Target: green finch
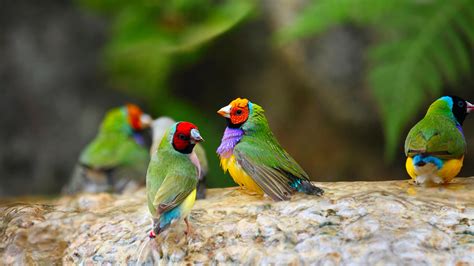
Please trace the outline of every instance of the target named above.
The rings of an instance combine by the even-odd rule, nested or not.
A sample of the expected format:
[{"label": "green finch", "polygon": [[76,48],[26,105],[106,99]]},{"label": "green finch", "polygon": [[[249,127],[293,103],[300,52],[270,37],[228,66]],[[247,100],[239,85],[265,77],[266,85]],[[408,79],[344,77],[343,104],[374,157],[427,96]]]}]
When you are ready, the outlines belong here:
[{"label": "green finch", "polygon": [[217,150],[224,171],[228,171],[236,183],[245,188],[258,194],[266,194],[275,201],[288,200],[295,191],[313,195],[323,195],[323,190],[311,184],[308,174],[298,164],[279,144],[270,129],[262,107],[245,99],[237,98],[228,105],[220,109],[218,113],[227,119],[227,124],[222,141]]},{"label": "green finch", "polygon": [[[172,124],[177,123],[172,119],[168,117],[163,117],[158,118],[153,121],[152,125],[153,139],[153,143],[150,151],[152,155],[154,151],[156,151],[162,140],[166,132]],[[198,143],[195,147],[194,150],[199,160],[200,165],[201,169],[201,174],[197,188],[197,199],[205,199],[205,191],[206,187],[205,182],[205,178],[208,172],[208,163],[205,151],[202,145]]]},{"label": "green finch", "polygon": [[474,105],[456,96],[443,96],[431,104],[424,118],[415,125],[410,131],[405,141],[406,167],[408,173],[413,180],[418,184],[430,182],[438,184],[450,182],[461,170],[466,150],[466,142],[463,131],[462,125],[468,113],[474,111]]},{"label": "green finch", "polygon": [[132,184],[144,183],[149,156],[148,150],[145,146],[142,132],[151,125],[152,120],[150,116],[143,113],[141,109],[137,106],[132,104],[128,104],[124,106],[112,109],[108,111],[95,138],[89,143],[81,153],[76,167],[69,183],[64,189],[65,193],[86,192],[121,192]]},{"label": "green finch", "polygon": [[182,219],[186,222],[187,227],[186,234],[190,233],[191,229],[187,218],[194,204],[196,196],[196,189],[201,172],[201,168],[198,157],[193,150],[196,144],[203,140],[197,127],[191,123],[187,122],[179,122],[173,124],[167,131],[157,149],[153,152],[146,176],[147,200],[149,210],[153,217],[153,229],[150,233],[150,238],[154,238],[169,227],[172,222]]}]

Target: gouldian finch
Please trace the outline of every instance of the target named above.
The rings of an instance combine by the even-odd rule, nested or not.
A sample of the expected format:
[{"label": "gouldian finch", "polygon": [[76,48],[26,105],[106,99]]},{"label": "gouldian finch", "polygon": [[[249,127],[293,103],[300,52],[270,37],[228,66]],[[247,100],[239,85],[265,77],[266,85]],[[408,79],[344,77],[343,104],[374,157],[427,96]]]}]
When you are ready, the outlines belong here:
[{"label": "gouldian finch", "polygon": [[69,193],[73,193],[81,191],[94,193],[107,191],[112,192],[121,192],[132,183],[144,183],[148,163],[150,157],[142,135],[143,130],[149,127],[152,121],[151,117],[143,112],[138,106],[132,104],[128,104],[124,106],[112,109],[108,111],[101,125],[98,133],[92,142],[87,145],[85,149],[81,152],[78,163],[75,169],[70,182],[65,188],[64,192]]},{"label": "gouldian finch", "polygon": [[405,141],[406,167],[407,171],[411,178],[418,184],[422,184],[426,182],[430,182],[438,184],[450,182],[461,170],[466,149],[466,142],[463,131],[462,125],[468,113],[474,111],[474,105],[456,96],[443,96],[431,104],[424,118],[415,125],[410,131]]},{"label": "gouldian finch", "polygon": [[203,140],[197,127],[191,123],[187,122],[179,122],[172,125],[165,134],[165,136],[152,156],[148,169],[146,177],[147,198],[149,210],[154,218],[153,229],[150,233],[150,238],[154,238],[170,226],[173,221],[184,218],[187,226],[187,234],[191,230],[187,218],[194,204],[196,196],[196,189],[201,170],[200,164],[196,154],[193,150],[196,144]]},{"label": "gouldian finch", "polygon": [[276,201],[288,200],[295,191],[313,195],[323,195],[323,190],[311,184],[308,174],[296,162],[279,144],[270,129],[262,107],[245,99],[237,98],[228,105],[220,109],[218,113],[227,119],[227,125],[221,143],[217,150],[224,172],[228,171],[236,183],[249,190],[258,194],[266,194]]},{"label": "gouldian finch", "polygon": [[[154,120],[152,124],[153,140],[152,146],[150,150],[151,155],[156,151],[162,140],[166,132],[172,124],[176,123],[172,118],[162,116]],[[197,199],[204,199],[205,197],[206,184],[205,183],[205,178],[208,172],[208,163],[205,151],[201,144],[197,143],[194,150],[199,160],[200,165],[201,169],[201,176],[200,176],[197,188]]]}]

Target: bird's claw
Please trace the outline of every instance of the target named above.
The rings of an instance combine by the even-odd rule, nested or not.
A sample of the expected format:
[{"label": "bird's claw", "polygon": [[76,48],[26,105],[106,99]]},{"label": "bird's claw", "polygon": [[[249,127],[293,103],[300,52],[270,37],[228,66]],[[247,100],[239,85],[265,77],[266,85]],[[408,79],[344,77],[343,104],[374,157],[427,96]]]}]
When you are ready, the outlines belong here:
[{"label": "bird's claw", "polygon": [[192,227],[187,218],[184,219],[184,220],[186,224],[186,227],[185,234],[187,238],[190,237],[192,237],[194,235],[194,231]]}]

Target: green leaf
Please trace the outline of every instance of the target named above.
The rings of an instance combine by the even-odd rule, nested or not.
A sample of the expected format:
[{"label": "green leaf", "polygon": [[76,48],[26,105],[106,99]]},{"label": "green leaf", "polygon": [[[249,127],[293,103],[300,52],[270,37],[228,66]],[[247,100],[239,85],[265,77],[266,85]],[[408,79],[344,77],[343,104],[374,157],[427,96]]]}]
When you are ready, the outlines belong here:
[{"label": "green leaf", "polygon": [[209,0],[187,0],[153,1],[147,0],[130,1],[114,0],[82,0],[84,5],[103,12],[112,15],[112,35],[104,51],[105,66],[109,73],[114,86],[144,99],[152,101],[165,93],[167,80],[176,65],[183,61],[190,62],[184,58],[196,59],[203,46],[236,26],[252,12],[255,6],[254,2],[249,0],[231,0],[216,2]]},{"label": "green leaf", "polygon": [[204,21],[202,23],[191,26],[184,31],[180,35],[174,43],[164,48],[164,52],[171,53],[177,53],[188,52],[208,42],[229,30],[240,22],[250,14],[254,7],[253,3],[249,1],[230,1],[217,9]]},{"label": "green leaf", "polygon": [[302,9],[302,13],[296,18],[294,22],[281,29],[277,34],[276,38],[279,43],[285,43],[299,38],[321,33],[331,27],[352,21],[359,23],[369,23],[375,21],[389,11],[397,8],[405,0],[387,0],[383,1],[363,0],[313,0],[309,5]]}]

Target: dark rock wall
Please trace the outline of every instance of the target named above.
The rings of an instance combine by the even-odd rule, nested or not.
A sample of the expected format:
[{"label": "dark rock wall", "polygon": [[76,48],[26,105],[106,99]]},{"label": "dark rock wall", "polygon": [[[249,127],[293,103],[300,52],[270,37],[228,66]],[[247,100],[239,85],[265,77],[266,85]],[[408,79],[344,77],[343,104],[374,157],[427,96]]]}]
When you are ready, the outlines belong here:
[{"label": "dark rock wall", "polygon": [[0,5],[0,122],[2,126],[0,133],[0,195],[57,192],[66,180],[81,148],[94,134],[104,111],[110,107],[122,103],[125,99],[116,92],[106,90],[99,68],[100,58],[100,50],[106,39],[106,26],[104,21],[79,11],[72,1],[4,1]]}]

